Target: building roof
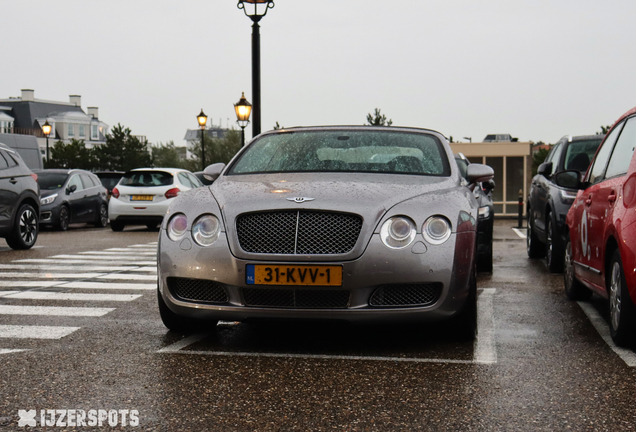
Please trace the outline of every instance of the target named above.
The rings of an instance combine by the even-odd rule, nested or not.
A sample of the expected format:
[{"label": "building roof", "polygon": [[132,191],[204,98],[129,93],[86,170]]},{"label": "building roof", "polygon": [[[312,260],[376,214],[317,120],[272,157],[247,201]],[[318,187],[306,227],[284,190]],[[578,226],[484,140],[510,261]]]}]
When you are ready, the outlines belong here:
[{"label": "building roof", "polygon": [[[228,130],[221,128],[216,128],[212,128],[206,129],[206,138],[223,138]],[[193,141],[200,140],[201,134],[200,129],[188,129],[184,138],[184,140],[189,141]],[[216,132],[217,136],[212,135]]]},{"label": "building roof", "polygon": [[45,118],[54,112],[77,112],[85,115],[81,107],[72,105],[65,103],[59,103],[44,101],[23,101],[18,99],[14,100],[3,100],[1,104],[12,107],[11,113],[15,119],[15,128],[32,128],[39,127],[36,123],[36,119],[41,118]]}]

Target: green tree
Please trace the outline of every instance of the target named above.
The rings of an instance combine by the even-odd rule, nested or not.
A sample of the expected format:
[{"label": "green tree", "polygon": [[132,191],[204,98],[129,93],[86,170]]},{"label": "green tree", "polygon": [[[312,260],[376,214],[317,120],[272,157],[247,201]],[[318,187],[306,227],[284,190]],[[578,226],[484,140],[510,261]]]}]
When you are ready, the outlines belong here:
[{"label": "green tree", "polygon": [[[205,162],[206,166],[215,163],[223,162],[227,164],[231,159],[241,148],[241,135],[239,131],[235,129],[230,129],[225,132],[224,138],[213,138],[205,137]],[[189,150],[193,157],[187,161],[187,166],[192,172],[201,171],[202,166],[201,161],[201,141],[197,140],[194,145],[190,146]]]},{"label": "green tree", "polygon": [[391,126],[393,122],[391,119],[387,120],[386,115],[381,114],[381,109],[375,108],[374,114],[369,113],[367,116],[367,124],[374,126]]},{"label": "green tree", "polygon": [[[537,150],[532,156],[532,176],[536,176],[538,168],[540,164],[542,164],[545,160],[549,152],[549,149],[542,149],[544,148]],[[544,143],[540,142],[539,144],[540,146]]]},{"label": "green tree", "polygon": [[130,129],[119,124],[113,128],[108,136],[105,144],[94,149],[98,167],[104,170],[127,171],[136,168],[147,167],[151,165],[152,161],[151,156],[147,148],[146,143],[142,142],[138,137],[132,135]]},{"label": "green tree", "polygon": [[173,141],[170,141],[164,144],[160,143],[152,146],[151,152],[152,154],[152,164],[154,167],[175,168],[185,168],[185,161],[180,156],[178,148],[175,146]]},{"label": "green tree", "polygon": [[94,168],[96,164],[94,150],[86,147],[84,140],[79,140],[73,139],[67,144],[62,141],[57,141],[50,150],[50,161],[45,164],[45,168],[54,168],[81,169],[90,170]]},{"label": "green tree", "polygon": [[609,126],[601,126],[601,132],[598,132],[595,134],[599,135],[603,135],[608,133],[611,128],[611,125],[607,125]]},{"label": "green tree", "polygon": [[273,128],[273,130],[277,130],[284,129],[284,126],[281,126],[277,120],[276,123]]}]

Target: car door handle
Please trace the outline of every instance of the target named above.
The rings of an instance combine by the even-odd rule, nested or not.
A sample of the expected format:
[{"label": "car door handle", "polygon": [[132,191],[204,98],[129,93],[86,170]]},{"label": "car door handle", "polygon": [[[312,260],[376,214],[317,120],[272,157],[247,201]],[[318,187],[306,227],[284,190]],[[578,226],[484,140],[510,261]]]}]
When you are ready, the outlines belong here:
[{"label": "car door handle", "polygon": [[17,182],[18,181],[14,178],[12,178],[8,181],[12,184],[16,184]]},{"label": "car door handle", "polygon": [[613,192],[608,196],[608,200],[610,203],[614,203],[615,202],[617,197],[616,196],[615,192]]},{"label": "car door handle", "polygon": [[585,202],[587,206],[590,206],[592,202],[592,195],[589,195]]}]

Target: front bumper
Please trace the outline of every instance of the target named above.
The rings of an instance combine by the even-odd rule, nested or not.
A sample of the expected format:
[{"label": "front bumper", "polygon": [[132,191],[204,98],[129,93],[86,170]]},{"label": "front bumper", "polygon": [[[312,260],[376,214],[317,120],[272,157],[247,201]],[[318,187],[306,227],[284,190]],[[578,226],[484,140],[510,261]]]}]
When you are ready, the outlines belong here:
[{"label": "front bumper", "polygon": [[[180,316],[193,318],[241,321],[262,318],[326,319],[350,321],[430,321],[448,319],[463,309],[468,297],[471,277],[473,273],[476,233],[472,231],[454,234],[442,245],[425,245],[426,252],[422,252],[423,237],[419,233],[414,243],[419,243],[417,249],[413,245],[401,250],[391,250],[383,245],[378,235],[373,236],[362,256],[352,261],[309,262],[290,261],[263,261],[239,259],[232,256],[224,232],[212,246],[205,248],[199,246],[187,237],[177,242],[170,240],[162,228],[159,239],[158,256],[158,288],[167,307]],[[315,265],[343,265],[343,283],[341,289],[350,292],[347,308],[330,308],[320,309],[246,306],[243,289],[290,288],[286,287],[247,285],[246,280],[246,264],[267,264]],[[422,284],[439,283],[442,287],[436,301],[431,305],[410,307],[383,307],[370,306],[370,298],[379,286],[401,284]],[[222,285],[228,296],[224,305],[178,299],[170,290],[167,281],[169,277],[214,281]],[[297,290],[308,289],[317,290],[328,288],[312,287],[296,287]]]},{"label": "front bumper", "polygon": [[45,225],[55,225],[59,223],[59,216],[61,205],[60,205],[54,203],[50,204],[41,206],[40,211],[40,216],[39,223]]}]

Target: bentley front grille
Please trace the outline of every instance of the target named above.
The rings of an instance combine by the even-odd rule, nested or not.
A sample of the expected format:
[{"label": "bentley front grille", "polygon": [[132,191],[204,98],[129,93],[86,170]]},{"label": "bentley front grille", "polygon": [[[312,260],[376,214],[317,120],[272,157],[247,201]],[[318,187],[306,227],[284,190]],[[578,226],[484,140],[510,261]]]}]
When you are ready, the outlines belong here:
[{"label": "bentley front grille", "polygon": [[266,254],[305,255],[334,254],[343,254],[349,252],[354,248],[362,227],[362,217],[353,214],[310,211],[285,211],[254,213],[240,215],[237,219],[236,224],[238,239],[240,246],[245,252]]},{"label": "bentley front grille", "polygon": [[435,282],[437,283],[407,284],[383,285],[376,289],[372,295],[369,302],[370,306],[385,307],[393,307],[397,306],[406,307],[418,307],[432,305],[438,300],[443,288],[443,283]]},{"label": "bentley front grille", "polygon": [[350,291],[346,290],[323,290],[289,289],[251,288],[243,288],[242,291],[244,301],[246,306],[257,307],[270,307],[287,308],[310,309],[340,309],[347,308],[349,303]]},{"label": "bentley front grille", "polygon": [[219,304],[223,304],[228,302],[228,297],[224,287],[217,282],[209,280],[172,277],[168,277],[167,282],[169,290],[175,298],[186,301],[201,302]]}]

